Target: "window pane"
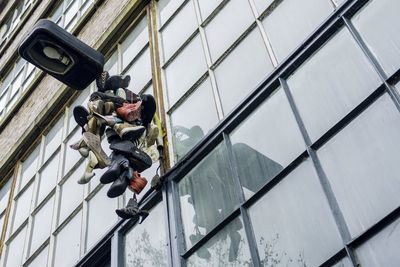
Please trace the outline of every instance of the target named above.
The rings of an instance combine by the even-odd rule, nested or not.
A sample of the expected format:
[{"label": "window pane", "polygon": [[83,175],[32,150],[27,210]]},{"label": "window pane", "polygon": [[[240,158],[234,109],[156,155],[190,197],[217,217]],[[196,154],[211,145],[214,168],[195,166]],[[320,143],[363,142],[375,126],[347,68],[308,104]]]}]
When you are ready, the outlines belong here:
[{"label": "window pane", "polygon": [[370,94],[381,83],[378,76],[355,42],[345,28],[336,35],[322,48],[315,54],[288,79],[288,83],[306,128],[312,141],[314,141],[324,133]]},{"label": "window pane", "polygon": [[160,203],[150,211],[150,214],[142,224],[136,224],[126,235],[124,239],[124,252],[125,266],[168,266],[168,261],[167,254],[168,248],[164,220],[165,222],[163,204]]},{"label": "window pane", "polygon": [[206,70],[206,65],[201,43],[199,36],[198,34],[174,60],[166,69],[165,71],[170,107],[204,74]]},{"label": "window pane", "polygon": [[168,60],[176,51],[189,37],[197,28],[197,24],[196,17],[193,4],[193,1],[188,1],[185,5],[167,26],[162,31],[162,39],[164,55],[164,62]]},{"label": "window pane", "polygon": [[237,128],[231,135],[232,149],[238,165],[238,172],[240,179],[246,198],[248,198],[261,188],[265,184],[305,150],[305,145],[300,132],[285,95],[282,89],[278,89]]},{"label": "window pane", "polygon": [[69,6],[67,11],[65,13],[65,24],[63,25],[68,25],[77,13],[78,12],[78,8],[79,0],[74,0],[74,2]]},{"label": "window pane", "polygon": [[22,262],[23,251],[25,236],[26,238],[26,231],[27,227],[25,226],[9,244],[9,245],[7,249],[7,254],[6,261],[4,266],[11,267],[18,267],[22,266],[21,262]]},{"label": "window pane", "polygon": [[184,1],[185,0],[160,0],[158,3],[158,7],[160,14],[160,26],[162,26],[170,17]]},{"label": "window pane", "polygon": [[33,188],[33,183],[31,183],[28,187],[18,198],[15,202],[15,209],[14,220],[12,229],[13,233],[27,218],[29,214],[31,205]]},{"label": "window pane", "polygon": [[[106,62],[103,69],[106,71],[107,71],[111,74],[109,75],[113,75],[120,74],[116,72],[118,72],[117,65],[118,56],[118,52],[116,49],[111,55],[109,59]],[[134,78],[133,76],[132,79]]]},{"label": "window pane", "polygon": [[64,116],[61,116],[55,124],[47,134],[46,136],[45,143],[45,150],[43,162],[44,164],[47,160],[61,144],[62,130],[64,118]]},{"label": "window pane", "polygon": [[181,213],[184,229],[187,250],[198,241],[199,232],[202,236],[209,232],[228,215],[231,213],[238,204],[234,191],[233,181],[228,170],[229,166],[225,160],[226,153],[224,145],[220,144],[208,155],[179,182],[179,192],[181,209]]},{"label": "window pane", "polygon": [[0,97],[0,111],[2,111],[5,107],[5,106],[7,99],[8,91],[6,92],[2,95]]},{"label": "window pane", "polygon": [[[251,24],[255,20],[250,7],[248,1],[229,1],[210,23],[206,26],[205,30],[212,60],[215,62],[227,49]],[[229,25],[229,30],[227,29],[227,25]]]},{"label": "window pane", "polygon": [[400,132],[400,115],[387,94],[380,98],[354,121],[335,136],[323,147],[318,152],[322,166],[330,182],[351,234],[353,237],[357,236],[400,205],[400,197],[397,189],[400,185],[399,173],[400,169],[397,159],[400,149],[400,143],[398,139]]},{"label": "window pane", "polygon": [[81,229],[82,213],[81,211],[74,216],[70,222],[56,235],[55,248],[54,262],[54,266],[61,267],[69,267],[74,265],[78,259],[80,254],[80,239]]},{"label": "window pane", "polygon": [[387,75],[390,76],[399,69],[400,65],[400,37],[399,39],[396,29],[400,28],[400,23],[397,10],[400,8],[400,2],[395,0],[379,1],[375,0],[373,1],[369,1],[365,7],[352,19],[352,21],[369,48],[382,66]]},{"label": "window pane", "polygon": [[264,12],[266,8],[270,6],[273,1],[274,3],[274,0],[254,0],[256,7],[260,15]]},{"label": "window pane", "polygon": [[61,195],[61,199],[58,224],[59,226],[83,200],[84,187],[76,182],[84,173],[86,167],[85,163],[82,163],[68,179],[61,185],[61,189],[60,191]]},{"label": "window pane", "polygon": [[[0,192],[0,213],[4,213],[3,212],[7,207],[9,199],[11,187],[13,179],[13,176],[9,176],[11,177],[7,177],[8,181],[1,187]],[[1,228],[1,224],[0,226]]]},{"label": "window pane", "polygon": [[[171,114],[171,118],[173,126],[173,139],[175,158],[176,162],[181,158],[192,148],[197,144],[200,140],[218,121],[218,117],[216,111],[215,102],[213,98],[210,80],[206,79],[191,95]],[[198,103],[200,103],[201,107],[199,111]]]},{"label": "window pane", "polygon": [[145,86],[150,80],[152,78],[151,65],[150,50],[148,46],[146,49],[133,64],[127,71],[126,74],[131,76],[132,83],[131,81],[129,88],[129,89],[134,92],[138,93],[139,91],[145,87]]},{"label": "window pane", "polygon": [[33,176],[35,175],[37,168],[39,153],[40,145],[37,145],[36,147],[27,158],[23,163],[22,168],[22,175],[20,183],[18,187],[18,191],[22,189]]},{"label": "window pane", "polygon": [[274,187],[254,205],[249,210],[249,214],[251,219],[262,264],[267,266],[272,262],[278,262],[284,265],[291,262],[298,263],[299,266],[318,266],[340,250],[343,244],[338,231],[334,220],[310,159],[308,159]]},{"label": "window pane", "polygon": [[21,72],[17,74],[16,78],[14,80],[12,88],[11,95],[10,97],[12,97],[16,94],[17,94],[19,90],[22,83],[23,79],[24,72],[22,70]]},{"label": "window pane", "polygon": [[333,7],[329,0],[305,0],[301,1],[295,0],[283,0],[263,21],[263,25],[271,43],[278,61],[281,61],[296,47],[332,12]]},{"label": "window pane", "polygon": [[220,64],[215,71],[215,74],[220,95],[225,114],[227,114],[241,100],[261,82],[272,70],[272,65],[270,61],[263,41],[257,28],[255,28]]},{"label": "window pane", "polygon": [[46,203],[34,216],[33,221],[33,225],[31,243],[30,251],[29,255],[32,255],[47,238],[49,238],[51,230],[52,216],[54,201],[54,195]]},{"label": "window pane", "polygon": [[47,261],[48,251],[49,249],[47,245],[33,260],[32,262],[27,265],[27,266],[32,267],[40,267],[47,266]]},{"label": "window pane", "polygon": [[77,128],[73,135],[69,138],[66,144],[65,150],[64,169],[63,173],[64,175],[68,173],[71,169],[78,161],[81,157],[80,153],[78,151],[74,150],[69,145],[73,144],[78,141],[82,138],[82,132],[80,127],[78,128]]},{"label": "window pane", "polygon": [[[249,249],[243,225],[241,218],[236,218],[223,229],[197,250],[195,254],[190,257],[187,262],[187,266],[253,266]],[[197,238],[201,238],[201,234],[195,237]]]},{"label": "window pane", "polygon": [[358,248],[356,250],[357,255],[362,267],[363,266],[374,266],[378,267],[383,266],[396,266],[400,261],[400,255],[398,252],[398,242],[400,239],[400,231],[399,224],[400,220],[398,219],[390,225],[384,228],[384,229]]},{"label": "window pane", "polygon": [[103,186],[101,190],[88,202],[88,215],[87,238],[87,244],[86,248],[89,249],[107,232],[113,224],[117,222],[118,217],[115,213],[115,209],[117,209],[118,203],[117,204],[118,198],[108,198],[106,193],[109,188],[108,186]]},{"label": "window pane", "polygon": [[36,205],[39,205],[42,201],[50,192],[55,186],[57,182],[57,175],[59,158],[59,154],[57,151],[57,153],[49,162],[43,169],[40,174],[39,180],[38,191],[38,197]]},{"label": "window pane", "polygon": [[206,20],[211,13],[216,9],[218,5],[222,3],[222,0],[200,0],[199,3],[200,12],[202,21]]},{"label": "window pane", "polygon": [[[128,65],[144,46],[149,42],[149,35],[147,23],[147,18],[148,17],[144,16],[137,25],[135,25],[133,29],[126,38],[121,44],[122,51],[122,55],[123,69]],[[133,78],[135,77],[130,77]]]},{"label": "window pane", "polygon": [[347,258],[344,258],[338,262],[331,266],[334,267],[353,267],[353,265],[349,259],[350,258],[345,257]]}]

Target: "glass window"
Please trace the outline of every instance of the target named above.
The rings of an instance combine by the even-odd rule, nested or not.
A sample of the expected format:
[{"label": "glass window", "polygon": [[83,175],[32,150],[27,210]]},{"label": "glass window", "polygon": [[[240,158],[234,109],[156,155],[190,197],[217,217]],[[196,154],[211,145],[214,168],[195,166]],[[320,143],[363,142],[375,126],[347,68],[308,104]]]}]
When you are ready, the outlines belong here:
[{"label": "glass window", "polygon": [[[255,20],[250,7],[248,1],[229,1],[205,28],[207,39],[212,60],[215,62],[234,42],[251,24]],[[228,24],[230,28],[226,28]]]},{"label": "glass window", "polygon": [[400,132],[400,118],[399,113],[388,94],[380,98],[362,114],[335,136],[324,146],[318,152],[322,166],[330,182],[331,186],[348,226],[350,232],[353,237],[357,236],[400,205],[400,197],[397,189],[400,185],[399,173],[400,167],[397,160],[397,155],[400,150],[400,143],[398,139]]},{"label": "glass window", "polygon": [[189,37],[197,28],[197,24],[196,17],[194,10],[193,1],[187,1],[185,5],[167,26],[163,29],[161,33],[163,46],[164,56],[164,62],[168,60],[176,51]]},{"label": "glass window", "polygon": [[332,12],[334,6],[327,0],[305,0],[301,1],[295,0],[283,0],[263,21],[263,25],[271,43],[278,61],[282,61],[295,48]]},{"label": "glass window", "polygon": [[[197,144],[200,140],[218,121],[218,117],[216,111],[215,102],[212,94],[212,90],[210,80],[208,79],[203,81],[201,85],[171,114],[172,127],[175,158],[176,162],[181,158],[192,148]],[[200,106],[194,103],[201,103]]]},{"label": "glass window", "polygon": [[82,213],[81,211],[74,216],[56,236],[55,239],[54,266],[61,267],[69,267],[74,265],[79,258],[80,254],[80,245],[81,231]]},{"label": "glass window", "polygon": [[71,169],[81,158],[81,156],[79,152],[70,148],[70,145],[73,144],[78,141],[81,140],[82,136],[82,131],[80,127],[75,130],[75,131],[67,141],[66,143],[65,152],[64,165],[64,169],[63,173],[64,175],[68,173]]},{"label": "glass window", "polygon": [[62,130],[64,118],[64,116],[61,116],[55,124],[55,125],[51,127],[51,130],[47,133],[45,141],[45,150],[43,162],[44,164],[47,160],[61,144]]},{"label": "glass window", "polygon": [[29,264],[26,266],[33,267],[38,267],[47,266],[47,259],[49,247],[47,245]]},{"label": "glass window", "polygon": [[199,35],[197,35],[172,62],[165,70],[166,80],[168,90],[169,102],[171,106],[206,72],[206,64]]},{"label": "glass window", "polygon": [[179,183],[179,191],[181,210],[181,216],[183,223],[186,245],[188,249],[198,241],[203,236],[210,231],[237,207],[238,203],[235,193],[232,179],[228,169],[229,167],[225,159],[226,153],[224,145],[220,144],[183,178]]},{"label": "glass window", "polygon": [[125,266],[168,266],[168,257],[167,255],[168,247],[164,221],[165,222],[163,204],[161,203],[150,210],[150,214],[142,224],[136,224],[130,231],[126,233],[124,240],[124,254]]},{"label": "glass window", "polygon": [[159,14],[160,18],[160,26],[162,26],[172,15],[179,7],[184,1],[185,0],[160,0],[158,3]]},{"label": "glass window", "polygon": [[[258,11],[259,14],[261,14],[270,6],[273,1],[274,3],[274,0],[254,0],[254,2]],[[330,0],[326,0],[328,1]]]},{"label": "glass window", "polygon": [[260,33],[256,27],[221,63],[215,70],[215,74],[217,83],[221,98],[222,104],[225,114],[232,110],[232,108],[260,83],[272,70],[272,65],[269,59],[268,54]]},{"label": "glass window", "polygon": [[14,220],[12,229],[13,233],[27,218],[29,214],[31,206],[33,187],[33,183],[31,183],[25,191],[21,193],[21,194],[15,201],[15,207]]},{"label": "glass window", "polygon": [[30,251],[29,255],[32,255],[39,247],[39,246],[43,244],[45,240],[49,238],[51,230],[52,217],[53,213],[54,196],[47,201],[33,217],[33,225],[31,241],[30,247]]},{"label": "glass window", "polygon": [[302,119],[312,141],[316,141],[320,136],[341,119],[371,93],[381,82],[378,76],[364,55],[346,29],[343,29],[337,34],[315,54],[307,61],[288,79],[288,83]]},{"label": "glass window", "polygon": [[356,249],[356,253],[360,262],[361,266],[367,266],[365,267],[374,266],[378,267],[381,266],[396,266],[399,261],[400,263],[400,256],[398,252],[398,242],[400,238],[400,231],[399,224],[400,220],[398,218],[397,220],[385,228],[380,232],[375,235],[369,240]]},{"label": "glass window", "polygon": [[7,250],[7,255],[6,257],[4,266],[8,266],[13,267],[22,266],[22,261],[24,242],[26,234],[27,226],[25,226],[9,243]]},{"label": "glass window", "polygon": [[344,258],[333,265],[331,266],[334,267],[353,267],[353,265],[350,260],[350,259],[346,257],[347,258]]},{"label": "glass window", "polygon": [[2,213],[7,207],[9,199],[11,187],[13,179],[13,176],[9,176],[11,177],[7,177],[8,181],[1,187],[0,192],[0,213]]},{"label": "glass window", "polygon": [[[121,44],[122,54],[122,69],[125,69],[126,67],[134,58],[144,47],[149,41],[149,36],[147,20],[147,16],[143,16],[145,17],[141,18],[138,24],[134,26],[134,27],[125,39]],[[136,77],[130,77],[133,78],[138,78]]]},{"label": "glass window", "polygon": [[38,160],[39,155],[40,145],[37,145],[35,149],[34,149],[23,163],[22,168],[22,176],[17,191],[21,190],[27,183],[35,174],[37,170]]},{"label": "glass window", "polygon": [[300,132],[285,95],[282,89],[278,89],[239,126],[231,135],[232,148],[238,167],[238,172],[240,179],[246,198],[251,196],[305,150],[305,145]]},{"label": "glass window", "polygon": [[38,198],[36,204],[37,205],[39,205],[42,201],[50,192],[56,185],[57,181],[57,176],[59,157],[59,153],[57,153],[49,162],[43,169],[40,173],[39,179],[38,192]]},{"label": "glass window", "polygon": [[94,197],[88,201],[88,215],[87,238],[87,244],[86,248],[88,249],[92,247],[109,229],[113,224],[117,222],[118,217],[115,213],[115,209],[117,209],[118,203],[117,204],[118,198],[108,198],[106,193],[109,188],[108,186],[103,186],[100,191],[96,193]]},{"label": "glass window", "polygon": [[72,4],[70,4],[65,13],[65,21],[64,25],[69,25],[69,24],[77,14],[79,6],[79,0],[74,0]]},{"label": "glass window", "polygon": [[[118,71],[118,52],[116,49],[110,56],[110,57],[106,62],[103,69],[109,72],[111,74],[109,75],[114,75],[119,74]],[[134,79],[134,77],[130,77],[133,79]]]},{"label": "glass window", "polygon": [[355,26],[368,47],[381,65],[386,74],[390,76],[399,69],[400,65],[400,37],[399,39],[396,29],[400,28],[400,22],[398,19],[398,12],[396,12],[400,7],[400,2],[395,0],[380,1],[374,0],[368,2],[365,7],[356,14],[352,21]]},{"label": "glass window", "polygon": [[217,7],[219,5],[224,1],[220,0],[200,0],[199,3],[200,12],[202,21],[206,20],[208,17]]},{"label": "glass window", "polygon": [[201,247],[197,250],[195,254],[188,258],[187,266],[253,266],[249,249],[242,221],[240,218],[236,218]]},{"label": "glass window", "polygon": [[84,187],[76,182],[84,173],[86,167],[85,163],[82,163],[66,181],[61,185],[60,194],[61,199],[58,224],[59,226],[82,201],[84,192]]},{"label": "glass window", "polygon": [[343,245],[342,241],[324,194],[310,159],[308,159],[299,166],[291,173],[273,188],[255,204],[249,209],[249,213],[254,231],[260,257],[262,265],[268,266],[272,263],[276,263],[284,266],[297,263],[296,266],[318,266],[339,251]]},{"label": "glass window", "polygon": [[129,89],[134,92],[138,92],[137,93],[145,87],[147,83],[151,80],[152,76],[151,67],[150,48],[148,46],[146,49],[126,72],[127,75],[130,75],[132,81],[130,84]]}]

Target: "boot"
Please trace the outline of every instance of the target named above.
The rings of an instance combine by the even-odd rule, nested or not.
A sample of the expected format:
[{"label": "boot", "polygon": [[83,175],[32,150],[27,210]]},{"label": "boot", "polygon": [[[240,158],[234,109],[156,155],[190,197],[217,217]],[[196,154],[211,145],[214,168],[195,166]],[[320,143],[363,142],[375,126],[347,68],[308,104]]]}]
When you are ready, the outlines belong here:
[{"label": "boot", "polygon": [[89,182],[94,177],[95,173],[93,173],[93,169],[95,168],[98,163],[98,161],[96,157],[92,151],[90,151],[89,154],[89,162],[85,171],[85,172],[81,178],[77,181],[79,185],[80,184],[85,184]]},{"label": "boot", "polygon": [[123,170],[123,169],[127,169],[129,166],[129,162],[123,155],[113,152],[111,158],[112,163],[108,170],[100,177],[100,181],[103,185],[104,184],[110,183],[114,181],[119,177]]},{"label": "boot", "polygon": [[129,180],[133,175],[133,169],[129,167],[128,168],[124,170],[122,174],[116,179],[110,187],[107,193],[107,196],[110,198],[114,198],[119,196],[123,194],[129,184]]},{"label": "boot", "polygon": [[136,217],[142,217],[141,221],[138,223],[140,223],[148,216],[148,212],[139,209],[136,199],[132,198],[128,201],[128,202],[126,207],[121,209],[117,209],[116,212],[118,216],[124,219],[128,219]]},{"label": "boot", "polygon": [[152,163],[152,161],[149,155],[148,155],[140,149],[133,145],[133,143],[125,140],[125,141],[116,142],[110,145],[110,149],[111,149],[120,153],[127,157],[130,162],[132,167],[139,172],[141,172],[150,167]]},{"label": "boot", "polygon": [[146,126],[151,122],[154,116],[156,109],[156,103],[153,96],[149,94],[143,94],[140,96],[142,100],[142,106],[141,117],[143,125]]},{"label": "boot", "polygon": [[89,132],[85,132],[84,134],[83,132],[83,139],[89,148],[95,155],[98,161],[98,164],[99,168],[104,168],[110,165],[111,164],[111,160],[103,150],[101,146],[101,142],[100,137],[93,134]]}]

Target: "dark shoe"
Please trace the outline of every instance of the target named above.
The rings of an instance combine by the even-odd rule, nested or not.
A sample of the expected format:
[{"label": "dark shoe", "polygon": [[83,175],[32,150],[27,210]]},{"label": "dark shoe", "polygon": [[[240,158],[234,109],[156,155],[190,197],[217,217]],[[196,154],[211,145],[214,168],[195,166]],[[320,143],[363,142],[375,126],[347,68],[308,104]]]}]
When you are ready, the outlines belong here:
[{"label": "dark shoe", "polygon": [[108,90],[115,90],[119,88],[126,88],[129,86],[130,80],[130,76],[128,75],[123,76],[121,75],[114,75],[110,77],[109,73],[106,71],[104,71],[101,76],[96,79],[96,84],[98,88],[98,91],[103,92],[107,91]]},{"label": "dark shoe", "polygon": [[130,162],[132,167],[139,172],[141,172],[150,167],[152,163],[150,156],[146,154],[146,153],[134,146],[132,142],[125,140],[126,141],[116,142],[110,145],[110,149],[111,149],[120,153],[127,157]]},{"label": "dark shoe", "polygon": [[96,79],[96,83],[98,90],[98,91],[102,92],[106,91],[105,89],[105,85],[108,78],[110,77],[108,72],[107,71],[103,71],[101,75],[97,78]]},{"label": "dark shoe", "polygon": [[138,223],[140,223],[148,216],[148,212],[139,209],[137,201],[133,198],[131,198],[128,202],[127,206],[126,207],[121,209],[117,209],[116,212],[118,216],[124,219],[130,219],[136,217],[142,217],[141,221]]},{"label": "dark shoe", "polygon": [[100,181],[102,184],[106,184],[110,183],[114,181],[119,177],[123,170],[128,168],[129,166],[129,162],[123,155],[119,154],[117,154],[113,152],[111,158],[111,165],[107,171],[100,177]]},{"label": "dark shoe", "polygon": [[129,184],[129,180],[133,175],[133,169],[128,167],[114,182],[110,187],[107,193],[107,196],[111,198],[114,198],[119,196],[123,194]]},{"label": "dark shoe", "polygon": [[141,116],[142,122],[145,127],[151,122],[154,116],[156,109],[156,103],[153,96],[149,94],[143,94],[140,96],[142,100],[142,107]]},{"label": "dark shoe", "polygon": [[82,133],[86,131],[84,127],[88,123],[88,119],[87,118],[89,115],[89,111],[84,107],[80,105],[79,106],[75,106],[73,110],[73,115],[75,120],[78,125],[82,127]]},{"label": "dark shoe", "polygon": [[100,168],[104,168],[110,165],[111,164],[111,160],[103,150],[101,146],[101,142],[100,137],[93,134],[89,132],[85,132],[84,134],[83,132],[83,139],[89,148],[95,155],[98,160],[98,164]]}]

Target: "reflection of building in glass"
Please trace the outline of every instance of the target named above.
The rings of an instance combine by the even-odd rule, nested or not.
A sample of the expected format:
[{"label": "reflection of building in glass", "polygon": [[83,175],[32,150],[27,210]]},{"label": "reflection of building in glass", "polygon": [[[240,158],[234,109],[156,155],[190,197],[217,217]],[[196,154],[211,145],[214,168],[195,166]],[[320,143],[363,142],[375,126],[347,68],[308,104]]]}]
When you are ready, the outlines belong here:
[{"label": "reflection of building in glass", "polygon": [[[0,266],[318,266],[395,266],[400,260],[397,244],[400,238],[399,221],[399,179],[400,93],[399,89],[400,47],[398,12],[400,5],[396,0],[153,0],[91,1],[77,0],[54,1],[20,0],[0,3],[0,68],[0,225],[2,229],[0,248]],[[141,208],[151,212],[141,225],[135,220],[121,221],[114,211],[125,206],[131,194],[112,199],[107,198],[108,185],[102,185],[98,179],[105,170],[98,170],[90,183],[82,186],[77,183],[88,162],[68,146],[80,138],[81,133],[72,116],[73,107],[86,103],[95,88],[93,84],[81,92],[74,91],[21,59],[17,53],[18,45],[37,20],[49,18],[104,55],[106,59],[105,69],[112,74],[129,74],[132,78],[130,89],[137,93],[152,93],[157,101],[157,113],[162,129],[163,158],[141,175],[151,180],[159,168],[164,184],[156,189],[149,184],[139,196]],[[110,153],[105,139],[102,146]]]}]

